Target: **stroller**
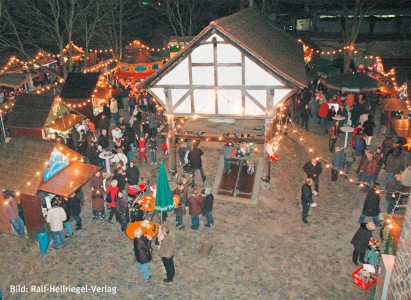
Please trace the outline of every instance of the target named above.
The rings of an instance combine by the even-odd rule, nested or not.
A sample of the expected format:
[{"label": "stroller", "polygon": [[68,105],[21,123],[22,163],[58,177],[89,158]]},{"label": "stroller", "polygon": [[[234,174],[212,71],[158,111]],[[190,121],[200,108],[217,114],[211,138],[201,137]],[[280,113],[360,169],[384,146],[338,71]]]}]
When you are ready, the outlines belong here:
[{"label": "stroller", "polygon": [[191,164],[189,163],[185,164],[183,167],[183,171],[186,173],[192,174],[193,170],[192,171]]},{"label": "stroller", "polygon": [[145,184],[138,184],[140,185],[128,186],[127,190],[128,198],[128,202],[130,217],[130,221],[133,222],[143,220],[143,211],[139,208],[141,208],[141,205],[136,202],[136,200],[144,195],[147,189],[147,185]]}]

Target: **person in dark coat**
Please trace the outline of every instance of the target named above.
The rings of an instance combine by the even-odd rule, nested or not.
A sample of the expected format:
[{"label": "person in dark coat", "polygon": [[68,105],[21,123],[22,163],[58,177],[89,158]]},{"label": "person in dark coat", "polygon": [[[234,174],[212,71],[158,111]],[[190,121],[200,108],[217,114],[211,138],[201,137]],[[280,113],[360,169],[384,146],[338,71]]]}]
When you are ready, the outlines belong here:
[{"label": "person in dark coat", "polygon": [[329,141],[329,148],[330,152],[334,152],[335,151],[335,147],[338,137],[339,137],[340,127],[339,120],[335,121],[331,127],[330,126],[329,133],[330,138]]},{"label": "person in dark coat", "polygon": [[89,161],[90,164],[97,166],[99,166],[100,161],[99,156],[99,152],[94,142],[90,142],[88,147],[86,150],[86,156]]},{"label": "person in dark coat", "polygon": [[366,198],[364,202],[362,213],[358,221],[359,225],[360,224],[364,222],[366,217],[372,217],[375,225],[380,226],[381,226],[379,219],[380,207],[379,208],[380,202],[380,194],[377,190],[378,186],[374,186],[374,188],[369,190],[367,194]]},{"label": "person in dark coat", "polygon": [[312,119],[312,113],[310,109],[308,104],[306,104],[302,110],[301,113],[301,128],[306,127],[304,128],[308,131],[309,130],[308,126],[308,122],[311,117]]},{"label": "person in dark coat", "polygon": [[341,116],[345,118],[346,119],[342,120],[342,125],[346,125],[348,121],[348,111],[344,105],[345,104],[340,104],[339,108],[336,113],[336,114]]},{"label": "person in dark coat", "polygon": [[401,181],[402,177],[401,174],[396,174],[393,179],[392,179],[387,183],[386,187],[387,191],[386,195],[386,199],[388,202],[387,213],[389,214],[394,213],[395,205],[400,197],[401,191],[403,191],[405,187],[402,185]]},{"label": "person in dark coat", "polygon": [[71,131],[71,137],[73,141],[75,148],[76,149],[77,149],[79,140],[80,139],[80,135],[76,128],[73,128]]},{"label": "person in dark coat", "polygon": [[203,210],[206,217],[207,222],[205,226],[206,227],[210,227],[214,225],[214,221],[213,214],[212,215],[214,197],[212,193],[211,192],[211,188],[206,188],[205,191],[205,196],[203,204]]},{"label": "person in dark coat", "polygon": [[77,149],[77,152],[81,154],[82,156],[86,156],[86,151],[88,147],[88,142],[87,137],[86,135],[82,135],[80,138]]},{"label": "person in dark coat", "polygon": [[328,133],[328,130],[331,125],[333,121],[333,118],[336,114],[335,107],[333,106],[332,105],[328,112],[326,119],[325,132]]},{"label": "person in dark coat", "polygon": [[141,228],[137,228],[134,233],[134,251],[136,260],[138,264],[138,268],[137,269],[138,273],[142,273],[143,279],[148,281],[151,277],[149,274],[149,269],[150,263],[152,259],[151,248],[151,237],[147,237],[143,236]]},{"label": "person in dark coat", "polygon": [[74,217],[74,218],[76,222],[76,228],[74,229],[78,230],[82,229],[82,221],[80,216],[81,212],[81,202],[79,198],[80,197],[77,197],[76,193],[72,193],[69,197],[64,199],[67,201],[67,209],[68,211],[70,216]]},{"label": "person in dark coat", "polygon": [[133,113],[135,108],[136,102],[136,98],[134,94],[131,94],[131,95],[128,100],[128,102],[130,117]]},{"label": "person in dark coat", "polygon": [[340,147],[335,147],[335,151],[332,158],[331,165],[332,163],[331,176],[331,181],[337,181],[338,177],[340,171],[343,171],[344,167],[345,159],[345,152],[341,151]]},{"label": "person in dark coat", "polygon": [[322,172],[322,166],[320,162],[315,158],[312,159],[312,160],[306,163],[303,167],[303,169],[307,176],[307,178],[309,178],[313,179],[315,186],[315,190],[317,194],[319,191],[319,177]]},{"label": "person in dark coat", "polygon": [[361,223],[359,228],[352,239],[350,243],[354,245],[354,250],[352,258],[353,263],[358,266],[358,258],[361,263],[365,263],[364,259],[366,250],[367,250],[369,242],[372,236],[372,231],[375,230],[375,224],[371,222],[367,222],[369,223]]},{"label": "person in dark coat", "polygon": [[105,114],[103,113],[101,116],[99,121],[98,122],[98,127],[100,130],[101,133],[104,128],[107,132],[109,130],[110,126],[110,122],[109,117]]},{"label": "person in dark coat", "polygon": [[179,229],[180,230],[184,229],[185,227],[183,219],[183,215],[185,215],[185,208],[187,199],[185,196],[184,189],[184,185],[182,184],[178,184],[176,189],[174,190],[173,194],[178,196],[179,198],[178,204],[175,208],[176,221],[176,225]]},{"label": "person in dark coat", "polygon": [[400,148],[396,147],[392,149],[392,153],[388,153],[385,162],[385,167],[387,175],[386,176],[386,181],[387,183],[393,178],[395,174],[399,174],[400,173],[405,169],[405,165],[403,157],[402,158]]},{"label": "person in dark coat", "polygon": [[363,123],[364,133],[367,137],[366,142],[368,146],[371,144],[371,140],[373,135],[373,131],[375,127],[375,124],[373,120],[373,116],[369,115],[368,114],[368,119]]},{"label": "person in dark coat", "polygon": [[122,167],[117,167],[113,175],[112,179],[117,180],[118,184],[119,185],[117,185],[120,191],[121,191],[126,195],[125,193],[124,193],[126,189],[127,179],[126,173],[123,169]]},{"label": "person in dark coat", "polygon": [[116,206],[115,208],[121,227],[121,232],[125,232],[127,225],[129,221],[129,212],[128,205],[126,201],[123,196],[123,192],[119,191],[115,199]]},{"label": "person in dark coat", "polygon": [[127,180],[129,185],[138,185],[139,180],[140,176],[140,172],[137,166],[135,165],[134,161],[130,161],[129,166],[126,171]]},{"label": "person in dark coat", "polygon": [[106,129],[103,129],[101,132],[100,136],[98,138],[98,145],[100,145],[103,149],[107,151],[109,146],[109,139],[108,134]]},{"label": "person in dark coat", "polygon": [[73,138],[71,133],[70,132],[67,136],[66,142],[66,146],[71,149],[71,150],[76,151],[76,147],[74,143]]},{"label": "person in dark coat", "polygon": [[308,224],[308,220],[307,219],[309,210],[313,202],[312,195],[313,195],[312,191],[312,187],[314,183],[314,182],[311,178],[307,178],[307,179],[303,186],[302,187],[301,197],[303,210],[302,211],[302,219],[304,223]]},{"label": "person in dark coat", "polygon": [[188,155],[188,159],[191,165],[191,167],[193,171],[193,187],[195,183],[195,176],[196,170],[199,170],[202,178],[203,182],[205,182],[206,178],[203,171],[202,164],[202,160],[201,156],[203,155],[203,152],[198,145],[196,145],[196,144],[192,146],[192,150],[190,151]]}]

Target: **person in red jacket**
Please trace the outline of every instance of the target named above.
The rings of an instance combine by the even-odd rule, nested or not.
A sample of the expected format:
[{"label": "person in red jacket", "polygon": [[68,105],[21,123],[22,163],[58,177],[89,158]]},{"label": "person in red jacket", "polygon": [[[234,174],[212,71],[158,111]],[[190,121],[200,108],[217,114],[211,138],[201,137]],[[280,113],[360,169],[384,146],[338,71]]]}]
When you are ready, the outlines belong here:
[{"label": "person in red jacket", "polygon": [[194,230],[198,230],[200,225],[200,217],[198,217],[202,214],[202,210],[203,198],[198,189],[194,187],[193,194],[188,200],[189,212],[192,220],[192,224],[191,228]]},{"label": "person in red jacket", "polygon": [[148,160],[146,152],[146,141],[148,138],[148,134],[146,134],[145,137],[141,137],[138,139],[139,147],[138,152],[139,150],[139,156],[140,166],[142,163],[142,159],[144,158],[147,165],[148,161]]},{"label": "person in red jacket", "polygon": [[111,201],[109,202],[107,202],[107,206],[110,207],[110,212],[109,217],[107,221],[108,223],[112,223],[112,221],[111,221],[114,215],[116,215],[116,220],[118,220],[118,217],[116,213],[116,206],[115,199],[119,190],[118,186],[117,188],[118,182],[117,180],[113,180],[112,179],[111,184],[107,189],[106,191],[106,195],[110,194],[110,197]]},{"label": "person in red jacket", "polygon": [[328,106],[327,102],[323,102],[320,106],[319,110],[318,111],[319,121],[319,125],[324,125],[325,127],[327,117],[328,115],[329,110],[329,106]]}]

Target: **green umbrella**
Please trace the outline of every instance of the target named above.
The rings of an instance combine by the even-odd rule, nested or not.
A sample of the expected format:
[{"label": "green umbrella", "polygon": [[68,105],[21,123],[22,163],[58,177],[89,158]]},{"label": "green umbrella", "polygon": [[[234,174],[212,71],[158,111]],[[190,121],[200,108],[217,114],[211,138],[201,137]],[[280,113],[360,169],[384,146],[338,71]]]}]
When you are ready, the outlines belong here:
[{"label": "green umbrella", "polygon": [[324,59],[320,58],[322,59],[318,59],[310,61],[308,64],[313,67],[317,67],[330,66],[333,64],[331,61]]},{"label": "green umbrella", "polygon": [[380,81],[363,73],[354,73],[356,74],[348,73],[342,73],[337,75],[328,77],[325,81],[325,85],[332,89],[336,90],[340,90],[345,87],[347,92],[368,92],[376,90],[384,84]]},{"label": "green umbrella", "polygon": [[[163,213],[164,212],[168,212],[174,210],[174,204],[172,194],[169,185],[168,181],[165,167],[163,163],[164,162],[160,162],[159,168],[157,188],[156,195],[155,211]],[[161,218],[161,223],[162,221],[162,216]]]}]

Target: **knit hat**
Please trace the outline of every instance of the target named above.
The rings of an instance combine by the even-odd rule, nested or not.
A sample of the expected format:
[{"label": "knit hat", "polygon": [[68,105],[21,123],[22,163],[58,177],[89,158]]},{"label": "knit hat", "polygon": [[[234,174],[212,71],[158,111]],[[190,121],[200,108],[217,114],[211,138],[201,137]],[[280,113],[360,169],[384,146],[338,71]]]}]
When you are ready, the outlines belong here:
[{"label": "knit hat", "polygon": [[375,230],[376,228],[375,224],[373,222],[369,222],[366,224],[366,228],[371,231]]},{"label": "knit hat", "polygon": [[111,186],[116,187],[117,187],[118,183],[118,181],[114,179],[114,180],[111,181]]}]

